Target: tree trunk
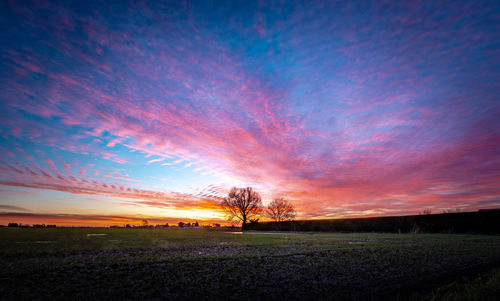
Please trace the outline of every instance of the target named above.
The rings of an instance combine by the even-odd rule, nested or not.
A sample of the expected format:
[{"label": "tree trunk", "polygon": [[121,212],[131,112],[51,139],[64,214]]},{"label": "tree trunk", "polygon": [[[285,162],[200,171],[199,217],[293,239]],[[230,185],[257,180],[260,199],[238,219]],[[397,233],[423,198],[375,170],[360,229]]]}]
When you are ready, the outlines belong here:
[{"label": "tree trunk", "polygon": [[242,230],[246,230],[246,223],[247,225],[246,220],[247,220],[245,215],[244,217],[243,215],[243,219]]}]

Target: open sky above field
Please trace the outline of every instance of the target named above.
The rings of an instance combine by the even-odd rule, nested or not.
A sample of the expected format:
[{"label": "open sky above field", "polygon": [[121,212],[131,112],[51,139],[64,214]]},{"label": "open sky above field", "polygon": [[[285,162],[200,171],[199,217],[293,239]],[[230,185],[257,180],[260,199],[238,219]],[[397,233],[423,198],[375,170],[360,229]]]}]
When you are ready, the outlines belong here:
[{"label": "open sky above field", "polygon": [[43,222],[80,225],[137,222],[146,217],[152,223],[190,219],[212,222],[224,219],[216,206],[231,186],[252,186],[262,193],[265,204],[274,196],[285,196],[294,203],[301,219],[334,217],[414,214],[428,207],[436,213],[448,208],[474,209],[500,207],[500,1],[398,1],[362,2],[304,1],[189,1],[124,3],[119,1],[2,1],[0,5],[0,222]]}]

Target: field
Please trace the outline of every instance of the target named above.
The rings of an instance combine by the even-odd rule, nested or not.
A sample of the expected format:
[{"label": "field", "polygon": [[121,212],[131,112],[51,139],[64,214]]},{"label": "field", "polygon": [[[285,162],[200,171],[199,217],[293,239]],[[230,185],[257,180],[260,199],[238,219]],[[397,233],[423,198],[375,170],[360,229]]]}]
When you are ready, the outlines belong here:
[{"label": "field", "polygon": [[[471,293],[464,300],[479,296],[493,300],[499,295],[500,236],[443,234],[372,234],[300,233],[228,232],[203,230],[113,229],[95,228],[17,229],[1,228],[0,233],[0,300],[67,299],[100,300],[104,299],[237,300],[287,299],[368,300],[372,299],[403,300],[448,299]],[[483,288],[480,272],[489,277]]]}]

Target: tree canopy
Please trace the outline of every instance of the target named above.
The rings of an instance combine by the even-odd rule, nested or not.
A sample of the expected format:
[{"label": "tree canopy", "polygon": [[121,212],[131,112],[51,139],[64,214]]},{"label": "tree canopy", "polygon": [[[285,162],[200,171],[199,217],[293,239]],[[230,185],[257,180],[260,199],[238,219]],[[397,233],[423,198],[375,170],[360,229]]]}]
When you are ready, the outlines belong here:
[{"label": "tree canopy", "polygon": [[228,194],[228,196],[222,201],[221,206],[227,216],[229,220],[241,221],[244,227],[247,222],[256,220],[255,218],[262,210],[262,202],[260,194],[251,187],[241,188],[233,187]]},{"label": "tree canopy", "polygon": [[294,207],[289,201],[283,198],[276,198],[268,205],[266,209],[268,217],[274,220],[279,222],[281,221],[292,220],[295,218],[296,214]]}]

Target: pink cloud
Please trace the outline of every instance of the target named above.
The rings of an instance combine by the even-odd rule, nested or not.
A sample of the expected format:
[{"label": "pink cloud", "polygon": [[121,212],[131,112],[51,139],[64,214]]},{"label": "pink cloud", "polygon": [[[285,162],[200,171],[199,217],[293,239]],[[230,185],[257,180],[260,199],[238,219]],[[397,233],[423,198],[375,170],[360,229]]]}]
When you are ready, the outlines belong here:
[{"label": "pink cloud", "polygon": [[50,159],[46,159],[42,161],[47,164],[51,167],[53,171],[57,170],[57,168],[53,161]]}]

